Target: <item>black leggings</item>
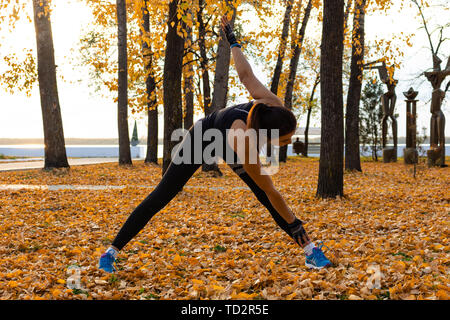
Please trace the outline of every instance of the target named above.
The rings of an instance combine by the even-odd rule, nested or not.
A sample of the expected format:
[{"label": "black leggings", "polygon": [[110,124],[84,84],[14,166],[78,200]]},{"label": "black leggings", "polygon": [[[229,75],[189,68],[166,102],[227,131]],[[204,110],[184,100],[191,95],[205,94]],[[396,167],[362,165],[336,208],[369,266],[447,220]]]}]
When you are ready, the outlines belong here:
[{"label": "black leggings", "polygon": [[[178,193],[202,164],[195,164],[192,160],[191,164],[176,164],[171,162],[158,185],[134,210],[130,215],[111,244],[120,250],[134,237],[142,230],[151,218],[168,204]],[[258,199],[268,210],[276,222],[288,235],[292,237],[288,224],[274,208],[270,202],[265,192],[260,188],[257,185],[250,176],[246,173],[241,164],[228,164],[232,169],[248,186]],[[189,129],[189,134],[193,135],[194,126],[200,125],[201,119],[193,126]],[[188,140],[184,139],[179,148]],[[206,147],[204,144],[202,150]],[[192,154],[194,149],[192,147]]]}]

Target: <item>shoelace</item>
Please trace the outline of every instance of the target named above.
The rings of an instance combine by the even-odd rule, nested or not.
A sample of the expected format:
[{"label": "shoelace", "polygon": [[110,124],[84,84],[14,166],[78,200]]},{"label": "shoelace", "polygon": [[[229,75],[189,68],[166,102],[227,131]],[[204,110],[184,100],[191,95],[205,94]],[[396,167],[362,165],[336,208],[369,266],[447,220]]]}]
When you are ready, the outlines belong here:
[{"label": "shoelace", "polygon": [[326,246],[323,242],[322,240],[320,243],[319,241],[317,248],[319,249],[315,251],[317,254],[315,255],[317,259],[317,260],[322,261],[326,260],[329,261],[324,254],[322,250],[323,247],[328,248],[326,249],[330,250],[330,248]]},{"label": "shoelace", "polygon": [[318,243],[318,247],[322,252],[322,248],[324,247],[331,251],[332,251],[329,247],[324,244],[323,241],[321,241]]}]

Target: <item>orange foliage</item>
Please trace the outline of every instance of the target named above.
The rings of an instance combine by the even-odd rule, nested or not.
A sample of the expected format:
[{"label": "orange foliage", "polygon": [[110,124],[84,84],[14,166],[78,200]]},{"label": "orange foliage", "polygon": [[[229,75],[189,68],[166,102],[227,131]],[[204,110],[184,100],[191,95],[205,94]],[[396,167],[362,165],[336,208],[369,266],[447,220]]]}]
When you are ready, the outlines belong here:
[{"label": "orange foliage", "polygon": [[[223,178],[211,178],[199,170],[172,202],[153,218],[140,234],[121,251],[117,265],[119,272],[114,275],[105,274],[97,268],[99,258],[131,211],[147,196],[151,189],[140,187],[156,185],[160,179],[160,168],[140,162],[129,168],[119,167],[116,163],[73,167],[69,170],[4,172],[0,176],[0,184],[60,184],[127,185],[124,189],[96,190],[62,190],[58,191],[30,190],[0,191],[0,299],[297,299],[448,299],[449,210],[448,185],[449,168],[427,168],[420,163],[417,181],[403,164],[362,162],[363,174],[349,173],[345,175],[345,198],[334,200],[322,200],[315,198],[318,169],[318,160],[294,158],[288,161],[273,178],[275,184],[297,216],[306,222],[306,229],[315,241],[323,240],[333,251],[327,251],[336,266],[330,269],[317,271],[307,269],[303,252],[276,224],[267,211],[229,168],[222,165]],[[81,290],[68,290],[68,265],[80,266]],[[378,265],[381,273],[380,288],[368,288],[371,265]]]}]

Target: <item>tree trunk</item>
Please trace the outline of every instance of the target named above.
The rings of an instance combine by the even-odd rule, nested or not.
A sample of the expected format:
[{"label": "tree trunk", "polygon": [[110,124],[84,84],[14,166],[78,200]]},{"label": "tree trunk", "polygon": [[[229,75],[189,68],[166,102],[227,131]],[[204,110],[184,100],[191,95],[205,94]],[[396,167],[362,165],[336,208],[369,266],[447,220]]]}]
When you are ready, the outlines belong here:
[{"label": "tree trunk", "polygon": [[53,168],[69,167],[66,152],[64,135],[57,86],[55,58],[50,17],[50,12],[48,11],[49,1],[45,0],[33,0],[34,21],[35,25],[37,47],[38,65],[38,76],[41,106],[43,121],[45,152],[44,171]]},{"label": "tree trunk", "polygon": [[[288,36],[289,35],[290,19],[291,14],[294,0],[286,0],[286,8],[283,23],[282,33],[281,36],[279,50],[276,64],[273,76],[270,91],[276,95],[278,94],[279,81],[282,73],[283,61],[285,54]],[[273,148],[269,140],[267,143],[267,157],[271,157]]]},{"label": "tree trunk", "polygon": [[128,83],[127,60],[127,33],[126,0],[117,0],[116,4],[118,24],[118,111],[119,157],[119,165],[132,165],[130,146],[128,119]]},{"label": "tree trunk", "polygon": [[184,46],[184,40],[177,32],[177,27],[181,22],[177,16],[178,0],[172,0],[169,4],[169,9],[168,30],[166,37],[166,48],[165,53],[163,81],[164,98],[164,139],[163,162],[163,168],[162,173],[164,174],[171,161],[171,152],[173,147],[177,145],[180,141],[171,141],[171,135],[173,131],[182,127],[182,101],[181,97],[182,85],[182,66]]},{"label": "tree trunk", "polygon": [[189,75],[184,78],[184,86],[185,106],[183,122],[183,125],[186,130],[188,130],[192,127],[193,123],[194,109],[194,83],[193,79],[192,72],[194,72],[190,65],[187,72]]},{"label": "tree trunk", "polygon": [[314,99],[315,91],[320,82],[320,74],[317,74],[313,88],[310,96],[308,108],[307,113],[307,120],[304,134],[305,136],[305,151],[304,156],[308,158],[308,138],[310,121],[312,110],[312,103]]},{"label": "tree trunk", "polygon": [[[285,97],[284,103],[286,108],[292,109],[292,103],[293,89],[297,73],[297,69],[303,41],[307,25],[312,7],[312,0],[309,0],[307,6],[305,10],[304,16],[300,30],[298,36],[298,40],[295,45],[294,54],[290,62],[290,69],[288,81],[286,88]],[[287,145],[280,148],[280,152],[279,159],[280,162],[286,162],[287,158]]]},{"label": "tree trunk", "polygon": [[[210,109],[209,113],[225,108],[226,106],[228,90],[229,70],[230,62],[231,58],[230,57],[231,52],[229,44],[226,37],[222,36],[219,40],[218,47],[216,63],[215,75],[214,80],[214,88],[212,100]],[[219,168],[217,162],[213,164],[202,164],[202,171],[206,172],[209,171],[214,171],[217,175],[222,176],[222,173]],[[236,15],[236,8],[232,8],[233,14],[230,23],[233,28]],[[227,1],[226,0],[228,6],[229,4],[228,0]]]},{"label": "tree trunk", "polygon": [[321,82],[321,140],[318,185],[316,196],[323,198],[343,196],[343,146],[344,142],[343,121],[342,64],[343,52],[344,0],[324,0],[324,8],[320,66]]},{"label": "tree trunk", "polygon": [[351,70],[348,94],[347,97],[347,104],[345,122],[345,170],[351,170],[362,171],[360,160],[359,121],[359,109],[361,93],[363,70],[364,48],[364,24],[365,6],[366,0],[356,0],[354,17],[353,22],[352,47]]},{"label": "tree trunk", "polygon": [[377,150],[379,149],[378,147],[380,143],[378,135],[380,129],[379,128],[379,117],[376,115],[379,113],[373,113],[370,117],[371,123],[372,139],[374,142],[373,141],[374,153],[374,160],[377,161],[378,161]]},{"label": "tree trunk", "polygon": [[[158,138],[158,115],[156,93],[156,84],[152,69],[153,55],[151,48],[145,39],[142,44],[146,77],[146,85],[147,105],[148,119],[147,148],[146,157],[144,163],[153,163],[157,164]],[[142,9],[143,29],[146,34],[145,38],[150,36],[150,20],[149,11],[147,10],[148,0],[144,0],[145,5]]]},{"label": "tree trunk", "polygon": [[[228,88],[229,73],[230,59],[231,61],[230,55],[231,51],[230,46],[225,36],[221,36],[219,41],[217,54],[215,75],[214,80],[214,89],[211,106],[211,112],[217,111],[226,107]],[[233,13],[232,18],[230,23],[233,28],[236,15],[236,8],[232,8]],[[226,0],[227,4],[230,1]]]},{"label": "tree trunk", "polygon": [[377,151],[377,147],[379,142],[378,141],[378,132],[377,129],[374,133],[374,146],[373,159],[376,161],[378,161]]},{"label": "tree trunk", "polygon": [[211,103],[211,92],[209,76],[209,72],[207,67],[208,61],[206,49],[205,39],[206,35],[206,28],[204,24],[203,17],[203,10],[205,6],[204,0],[199,0],[199,10],[197,13],[197,18],[199,26],[198,27],[199,36],[198,37],[200,53],[201,60],[200,61],[200,66],[202,73],[203,94],[204,106],[204,110],[206,116],[211,113],[210,107]]},{"label": "tree trunk", "polygon": [[285,106],[290,109],[292,109],[292,103],[293,89],[296,78],[298,64],[302,48],[302,45],[305,34],[306,29],[312,7],[312,0],[309,0],[307,6],[305,10],[304,16],[300,30],[299,29],[298,40],[294,50],[294,54],[290,62],[290,65],[288,81],[286,88],[285,99]]},{"label": "tree trunk", "polygon": [[[187,54],[185,58],[187,64],[184,68],[183,76],[184,76],[183,88],[185,104],[184,103],[183,121],[184,129],[189,130],[193,124],[194,106],[194,79],[193,77],[194,71],[192,59],[192,54]],[[189,25],[186,28],[187,37],[186,42],[185,49],[191,49],[192,43],[193,42],[192,29]]]},{"label": "tree trunk", "polygon": [[293,3],[294,0],[286,0],[286,8],[283,23],[283,27],[281,36],[277,62],[275,67],[271,85],[270,91],[276,95],[277,95],[278,91],[280,77],[282,72],[283,60],[285,55],[287,40],[289,33],[290,19]]},{"label": "tree trunk", "polygon": [[311,113],[312,113],[312,108],[311,103],[308,107],[307,114],[307,120],[305,129],[304,133],[305,141],[305,146],[304,151],[305,149],[304,156],[307,157],[308,157],[309,134],[309,129]]}]

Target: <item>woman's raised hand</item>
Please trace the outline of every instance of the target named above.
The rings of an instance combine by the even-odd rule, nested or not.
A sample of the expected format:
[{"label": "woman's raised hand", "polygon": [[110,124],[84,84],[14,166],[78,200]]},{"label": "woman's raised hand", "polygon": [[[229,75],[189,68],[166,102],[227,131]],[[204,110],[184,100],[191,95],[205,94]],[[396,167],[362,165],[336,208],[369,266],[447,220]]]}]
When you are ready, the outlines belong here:
[{"label": "woman's raised hand", "polygon": [[223,15],[221,19],[221,27],[231,47],[232,46],[240,46],[236,39],[235,35],[229,21],[228,20],[226,15]]}]

